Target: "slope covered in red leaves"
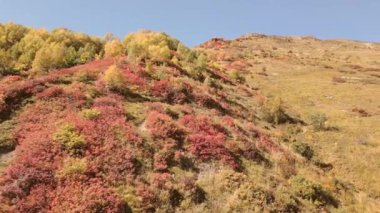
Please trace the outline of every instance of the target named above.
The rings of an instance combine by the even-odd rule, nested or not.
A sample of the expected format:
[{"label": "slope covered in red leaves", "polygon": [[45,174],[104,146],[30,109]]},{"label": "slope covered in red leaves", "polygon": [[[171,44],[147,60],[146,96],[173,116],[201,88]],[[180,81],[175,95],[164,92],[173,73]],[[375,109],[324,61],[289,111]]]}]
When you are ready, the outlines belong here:
[{"label": "slope covered in red leaves", "polygon": [[[268,99],[259,92],[243,82],[247,66],[251,66],[244,58],[222,67],[215,65],[211,59],[199,59],[203,57],[179,46],[172,50],[170,41],[160,52],[159,58],[151,52],[135,60],[130,51],[120,56],[102,59],[70,68],[52,71],[35,77],[7,76],[0,79],[0,118],[2,125],[9,121],[12,125],[7,129],[7,135],[14,143],[6,151],[14,149],[15,158],[0,174],[0,208],[2,212],[172,212],[180,211],[213,212],[223,207],[230,211],[254,211],[297,212],[303,208],[310,209],[336,207],[340,204],[329,192],[315,183],[302,179],[292,179],[297,173],[296,163],[305,161],[276,139],[270,131],[276,131],[277,125],[287,123],[297,130],[303,123],[292,118],[279,106],[270,108],[269,119],[262,119],[258,112]],[[231,43],[220,39],[214,39],[202,47],[221,49]],[[310,200],[312,207],[303,205]],[[170,60],[164,53],[170,54]]]},{"label": "slope covered in red leaves", "polygon": [[[1,91],[3,103],[1,110],[2,119],[14,118],[15,124],[13,132],[17,144],[15,160],[1,175],[1,202],[11,211],[29,212],[50,211],[56,212],[62,209],[69,209],[73,211],[122,212],[129,208],[151,211],[166,204],[168,209],[175,209],[183,199],[176,188],[178,184],[193,185],[187,187],[196,187],[196,178],[189,183],[178,180],[170,169],[175,167],[185,171],[198,171],[203,163],[216,163],[220,166],[240,171],[244,168],[241,162],[242,153],[252,152],[249,160],[258,160],[261,151],[256,148],[257,135],[240,130],[249,122],[244,119],[241,127],[230,117],[230,127],[225,125],[225,116],[234,116],[233,111],[247,110],[238,105],[228,104],[222,90],[218,91],[202,83],[185,76],[172,76],[171,71],[174,67],[159,67],[163,73],[168,72],[169,77],[162,80],[153,78],[145,73],[145,69],[139,65],[123,62],[116,64],[125,82],[128,92],[109,89],[103,79],[105,70],[115,62],[111,59],[104,59],[75,67],[51,72],[46,75],[32,79],[21,79],[11,83],[3,82]],[[124,200],[123,187],[133,191],[134,200],[132,204]],[[140,110],[143,123],[134,122],[133,110]],[[90,77],[84,80],[78,76],[84,72]],[[138,109],[129,108],[129,102],[137,105]],[[247,138],[243,141],[233,141],[238,137]],[[163,192],[168,197],[161,197]],[[75,145],[82,140],[83,144]],[[17,111],[17,116],[12,115]],[[64,143],[75,143],[70,145]]]}]

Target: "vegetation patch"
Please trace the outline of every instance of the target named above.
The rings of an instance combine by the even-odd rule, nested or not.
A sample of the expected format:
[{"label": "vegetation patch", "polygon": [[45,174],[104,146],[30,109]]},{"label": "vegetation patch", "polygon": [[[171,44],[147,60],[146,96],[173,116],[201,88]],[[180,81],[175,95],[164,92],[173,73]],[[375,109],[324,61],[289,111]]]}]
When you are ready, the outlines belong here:
[{"label": "vegetation patch", "polygon": [[320,184],[312,182],[302,177],[296,177],[291,180],[292,190],[294,191],[295,195],[301,198],[309,201],[313,203],[314,205],[319,206],[332,205],[330,206],[338,207],[339,203],[331,194],[323,188]]},{"label": "vegetation patch", "polygon": [[65,149],[72,155],[77,155],[82,153],[86,145],[86,142],[83,136],[78,133],[75,127],[71,124],[64,124],[64,125],[60,127],[53,137],[55,141],[59,142],[63,147]]},{"label": "vegetation patch", "polygon": [[308,160],[311,160],[313,158],[314,154],[314,152],[311,146],[305,143],[301,142],[296,142],[292,144],[292,147],[293,151],[299,154],[304,157]]},{"label": "vegetation patch", "polygon": [[68,159],[65,159],[62,169],[59,170],[56,175],[59,177],[65,177],[77,174],[82,174],[86,171],[87,167],[87,164],[86,159],[70,158],[66,158]]},{"label": "vegetation patch", "polygon": [[12,120],[8,120],[1,123],[0,124],[0,153],[6,152],[10,151],[14,149],[16,145],[16,141],[14,135],[13,136],[13,131],[15,124]]},{"label": "vegetation patch", "polygon": [[82,117],[89,119],[95,119],[99,117],[101,113],[101,112],[96,109],[85,109],[80,112],[80,113]]}]

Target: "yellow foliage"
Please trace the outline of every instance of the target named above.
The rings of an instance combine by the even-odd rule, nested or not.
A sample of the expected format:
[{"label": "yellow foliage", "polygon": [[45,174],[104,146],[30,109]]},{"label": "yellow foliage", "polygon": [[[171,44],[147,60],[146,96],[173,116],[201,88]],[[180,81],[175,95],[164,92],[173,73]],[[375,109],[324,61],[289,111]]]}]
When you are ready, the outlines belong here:
[{"label": "yellow foliage", "polygon": [[119,56],[124,54],[124,48],[119,39],[114,39],[106,43],[104,49],[105,53],[105,57],[114,57]]},{"label": "yellow foliage", "polygon": [[3,74],[9,73],[11,71],[12,67],[12,59],[7,52],[1,49],[0,50],[0,75]]},{"label": "yellow foliage", "polygon": [[73,155],[81,153],[83,148],[86,146],[86,142],[83,136],[78,133],[73,125],[69,124],[65,124],[53,135],[53,139],[61,144],[69,153]]},{"label": "yellow foliage", "polygon": [[0,48],[8,49],[9,48],[13,45],[20,41],[25,35],[28,31],[29,29],[21,25],[16,24],[12,23],[8,23],[6,24],[0,24]]},{"label": "yellow foliage", "polygon": [[45,72],[51,70],[55,68],[59,68],[64,66],[64,61],[65,53],[67,48],[61,43],[52,43],[45,45],[40,49],[39,49],[36,55],[32,65],[33,70],[39,72]]},{"label": "yellow foliage", "polygon": [[137,61],[149,59],[158,60],[170,60],[173,56],[171,51],[176,51],[179,41],[172,38],[165,33],[148,31],[139,31],[141,32],[132,33],[125,37],[124,42],[123,42],[127,50],[128,55],[128,59]]},{"label": "yellow foliage", "polygon": [[76,33],[70,30],[61,28],[50,32],[44,29],[32,29],[15,24],[10,23],[8,24],[0,24],[0,49],[6,53],[7,57],[7,70],[17,71],[24,70],[28,70],[32,68],[33,72],[45,72],[53,69],[72,66],[78,64],[85,63],[95,59],[97,55],[102,54],[104,42],[98,38],[89,36],[82,33]]},{"label": "yellow foliage", "polygon": [[149,45],[148,50],[150,54],[152,59],[157,60],[162,60],[169,59],[171,58],[171,54],[170,50],[168,46],[150,46]]},{"label": "yellow foliage", "polygon": [[104,77],[103,79],[108,87],[111,89],[122,90],[125,88],[125,83],[126,83],[120,71],[116,65],[111,65],[105,72]]},{"label": "yellow foliage", "polygon": [[81,111],[80,114],[82,117],[92,120],[90,119],[94,119],[100,116],[101,112],[95,109],[85,109]]},{"label": "yellow foliage", "polygon": [[57,172],[57,176],[60,177],[70,176],[71,175],[83,173],[87,168],[87,163],[86,159],[80,159],[74,158],[68,157],[70,158],[65,159],[64,164],[62,169]]}]

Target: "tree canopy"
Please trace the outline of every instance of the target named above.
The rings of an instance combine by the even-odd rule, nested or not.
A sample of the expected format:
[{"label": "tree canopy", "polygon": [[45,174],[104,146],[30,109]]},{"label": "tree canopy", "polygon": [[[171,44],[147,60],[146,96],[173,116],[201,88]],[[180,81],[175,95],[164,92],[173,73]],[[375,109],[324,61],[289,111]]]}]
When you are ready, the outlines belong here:
[{"label": "tree canopy", "polygon": [[42,72],[64,67],[72,66],[78,64],[82,64],[95,59],[97,55],[103,55],[103,50],[104,42],[101,38],[94,37],[81,33],[77,33],[67,29],[61,28],[50,31],[42,29],[34,29],[11,23],[0,24],[0,74],[3,75],[11,73],[15,73],[32,69],[35,71]]}]

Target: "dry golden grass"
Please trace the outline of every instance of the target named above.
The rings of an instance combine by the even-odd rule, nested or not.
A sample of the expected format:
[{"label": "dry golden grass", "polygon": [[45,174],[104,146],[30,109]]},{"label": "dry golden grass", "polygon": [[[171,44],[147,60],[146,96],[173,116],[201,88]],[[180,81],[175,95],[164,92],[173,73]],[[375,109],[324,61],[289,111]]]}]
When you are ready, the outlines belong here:
[{"label": "dry golden grass", "polygon": [[[232,57],[236,55],[244,55],[245,59],[251,66],[247,68],[246,81],[249,87],[255,87],[259,89],[258,93],[263,94],[270,98],[281,98],[290,114],[298,116],[307,123],[311,122],[310,117],[318,112],[326,115],[328,119],[325,125],[331,129],[324,131],[315,131],[309,126],[303,126],[303,132],[294,137],[310,144],[320,160],[333,164],[333,169],[327,173],[317,176],[310,169],[310,165],[300,166],[298,172],[310,178],[328,182],[329,179],[335,179],[347,182],[353,185],[355,192],[353,202],[347,197],[342,200],[343,211],[358,212],[376,212],[380,203],[380,163],[379,159],[380,149],[380,62],[380,44],[364,43],[349,41],[322,41],[311,38],[291,37],[264,37],[252,35],[232,41],[227,47],[218,50],[210,49],[204,50],[212,56],[224,54]],[[223,59],[217,59],[219,66],[228,68],[228,61]],[[274,135],[280,131],[281,135],[281,129],[271,131]],[[246,103],[256,105],[251,100]]]}]

